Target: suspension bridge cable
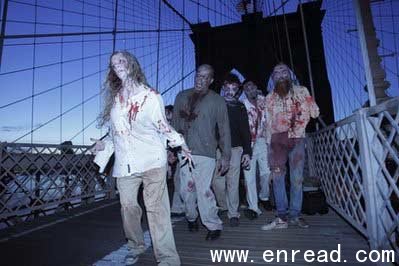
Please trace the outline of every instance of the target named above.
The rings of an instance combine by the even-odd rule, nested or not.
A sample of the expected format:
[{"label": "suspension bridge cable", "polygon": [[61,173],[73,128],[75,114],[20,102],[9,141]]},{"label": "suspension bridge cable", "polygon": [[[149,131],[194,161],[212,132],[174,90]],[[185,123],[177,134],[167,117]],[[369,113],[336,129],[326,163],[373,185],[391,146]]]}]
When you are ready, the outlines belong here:
[{"label": "suspension bridge cable", "polygon": [[313,75],[310,57],[310,53],[308,45],[307,31],[306,28],[305,20],[303,11],[302,2],[303,1],[299,0],[299,6],[301,21],[302,28],[304,41],[306,54],[307,61],[307,65],[309,77],[310,86],[311,90],[311,94],[314,99],[316,99],[315,96],[314,90]]},{"label": "suspension bridge cable", "polygon": [[[82,79],[85,79],[94,75],[98,74],[100,72],[96,72],[82,76],[83,77],[64,83],[59,85],[33,94],[33,95],[21,98],[17,100],[11,102],[4,105],[0,106],[0,110],[16,104],[27,100],[44,94],[60,88],[63,86],[65,87],[66,86],[79,81]],[[51,64],[48,65],[64,64],[66,63],[79,61],[82,58],[77,58],[79,59],[68,60]],[[85,59],[87,59],[94,58],[98,56],[100,57],[104,55],[109,55],[112,53],[108,52],[92,56],[85,57]],[[176,40],[171,40],[165,43],[171,43],[171,45],[167,47],[171,48],[175,47]],[[154,52],[143,55],[142,57],[151,55]],[[146,47],[150,47],[147,45],[143,45],[142,48]],[[102,72],[108,69],[102,69],[101,72]],[[21,70],[17,72],[24,71],[26,70]],[[32,70],[35,68],[28,68]],[[155,44],[151,45],[154,46]],[[38,68],[37,66],[36,69]],[[16,72],[11,72],[14,73]]]},{"label": "suspension bridge cable", "polygon": [[[282,49],[280,39],[280,31],[278,25],[277,17],[273,15],[276,28],[277,34],[277,39],[279,50],[278,49],[279,53],[279,61],[282,61],[283,59]],[[275,4],[274,0],[273,1],[273,9],[276,10],[275,5]]]},{"label": "suspension bridge cable", "polygon": [[[285,9],[283,4],[283,0],[281,0],[282,9],[283,13],[284,26],[286,35],[286,39],[288,48],[289,54],[290,65],[292,70],[295,74],[295,70],[293,60],[291,47],[289,34],[288,29],[287,21],[286,18]],[[288,4],[288,1],[287,2]]]},{"label": "suspension bridge cable", "polygon": [[[391,18],[391,22],[393,29],[393,36],[394,50],[396,55],[395,59],[396,73],[398,73],[399,75],[399,57],[397,41],[397,34],[395,30],[395,25],[397,25],[394,17],[393,14],[394,7],[393,6],[393,0],[390,1]],[[398,74],[397,81],[397,89],[399,89],[399,76]]]},{"label": "suspension bridge cable", "polygon": [[195,69],[193,70],[184,76],[184,77],[173,84],[171,86],[161,93],[161,95],[163,95],[168,92],[168,91],[174,87],[179,83],[189,76],[195,72]]},{"label": "suspension bridge cable", "polygon": [[[34,110],[34,104],[35,100],[33,96],[35,93],[35,74],[36,54],[36,45],[34,44],[33,47],[33,52],[32,63],[33,67],[32,74],[31,93],[31,130],[30,139],[31,145],[33,142],[33,138]],[[36,25],[37,19],[37,0],[35,0],[34,11],[34,34],[36,34],[37,30],[37,23]],[[35,44],[36,39],[34,39],[34,42]]]},{"label": "suspension bridge cable", "polygon": [[[275,38],[274,28],[272,25],[271,29],[272,33],[272,37],[273,51],[276,51],[274,54],[273,52],[274,58],[275,56],[275,61],[280,61],[278,55],[277,56],[277,46]],[[270,3],[268,0],[268,6],[270,12],[271,10]],[[273,17],[272,19],[274,19]],[[271,12],[270,13],[271,15]]]},{"label": "suspension bridge cable", "polygon": [[[12,141],[14,143],[20,140],[36,131],[41,128],[60,118],[60,115],[58,115],[33,129]],[[63,116],[68,113],[84,104],[98,96],[101,93],[96,93],[83,101],[73,106],[62,113]]]},{"label": "suspension bridge cable", "polygon": [[[59,96],[60,104],[59,108],[60,122],[60,138],[59,143],[63,143],[63,118],[62,114],[63,110],[63,85],[64,71],[63,73],[64,65],[63,61],[64,51],[64,42],[63,44],[64,38],[65,37],[61,36],[61,43],[60,62],[61,60],[60,67],[60,98]],[[64,16],[64,12],[62,12],[61,17],[61,22],[62,26],[61,28],[61,32],[64,32],[64,25],[63,25],[65,20]],[[64,10],[65,6],[65,0],[62,0],[62,10]]]}]

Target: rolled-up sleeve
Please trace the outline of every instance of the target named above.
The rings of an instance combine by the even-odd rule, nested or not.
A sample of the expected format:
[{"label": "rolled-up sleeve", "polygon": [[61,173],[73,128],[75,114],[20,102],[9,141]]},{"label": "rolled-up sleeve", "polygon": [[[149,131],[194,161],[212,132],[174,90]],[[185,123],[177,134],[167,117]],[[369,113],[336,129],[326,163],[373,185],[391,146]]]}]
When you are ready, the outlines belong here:
[{"label": "rolled-up sleeve", "polygon": [[107,134],[102,140],[104,142],[105,146],[104,150],[98,152],[95,157],[93,161],[99,166],[99,172],[101,173],[104,171],[107,164],[110,158],[114,152],[114,145],[113,140],[112,129],[110,128]]},{"label": "rolled-up sleeve", "polygon": [[222,157],[227,160],[230,160],[231,154],[231,136],[230,127],[227,109],[226,104],[223,98],[221,97],[217,99],[216,103],[217,107],[216,114],[217,123],[219,135],[219,145],[222,151]]},{"label": "rolled-up sleeve", "polygon": [[167,121],[165,114],[163,99],[162,99],[161,95],[157,94],[155,98],[152,115],[151,116],[152,123],[153,123],[159,133],[161,134],[169,141],[168,144],[173,148],[184,145],[185,143],[183,136],[177,132],[176,131]]},{"label": "rolled-up sleeve", "polygon": [[303,93],[305,96],[306,107],[307,107],[309,113],[312,118],[316,118],[318,117],[320,113],[319,108],[312,96],[309,93],[309,92],[306,87],[302,87]]}]

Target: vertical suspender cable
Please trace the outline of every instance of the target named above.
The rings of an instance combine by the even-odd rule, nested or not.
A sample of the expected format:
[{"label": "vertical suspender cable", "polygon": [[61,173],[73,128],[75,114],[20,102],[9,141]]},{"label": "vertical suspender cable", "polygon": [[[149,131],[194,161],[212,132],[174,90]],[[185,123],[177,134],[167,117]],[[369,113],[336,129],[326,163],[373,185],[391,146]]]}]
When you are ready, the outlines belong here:
[{"label": "vertical suspender cable", "polygon": [[398,83],[397,84],[397,89],[399,89],[399,64],[398,62],[399,58],[397,40],[397,34],[395,30],[396,30],[394,26],[399,24],[396,24],[395,17],[393,11],[394,9],[393,4],[393,0],[390,1],[391,13],[391,18],[393,30],[393,36],[394,50],[394,54],[397,78]]},{"label": "vertical suspender cable", "polygon": [[[33,143],[33,134],[34,114],[34,104],[35,84],[35,74],[36,54],[36,38],[34,38],[33,45],[33,50],[32,77],[31,96],[31,125],[30,138],[30,142]],[[35,0],[35,6],[34,25],[34,32],[35,36],[37,32],[37,8],[38,8],[37,4],[37,0]]]},{"label": "vertical suspender cable", "polygon": [[288,30],[288,26],[287,24],[285,10],[283,0],[281,0],[281,4],[283,12],[283,16],[285,28],[286,38],[289,52],[290,64],[292,71],[294,71],[294,67],[292,53],[290,42],[290,39]]},{"label": "vertical suspender cable", "polygon": [[[185,50],[184,52],[185,46],[185,38],[184,40],[185,34],[185,30],[184,32],[185,26],[185,22],[186,21],[182,20],[182,54],[181,77],[182,81],[181,82],[181,91],[185,90],[184,89],[184,69],[185,63],[184,65]],[[183,10],[182,12],[184,17],[185,15],[185,0],[183,0]]]},{"label": "vertical suspender cable", "polygon": [[0,71],[1,69],[2,61],[2,57],[4,41],[6,26],[7,17],[8,7],[8,0],[5,0],[4,5],[2,17],[1,29],[0,36]]},{"label": "vertical suspender cable", "polygon": [[[60,116],[60,141],[58,142],[62,143],[63,141],[63,115],[62,117],[63,109],[63,73],[64,63],[63,59],[64,49],[64,38],[65,37],[61,36],[61,43],[60,62],[60,110],[59,108]],[[61,28],[62,33],[64,33],[64,9],[65,5],[64,0],[62,0],[62,10],[61,19],[62,23]]]},{"label": "vertical suspender cable", "polygon": [[[85,141],[84,142],[85,132],[85,119],[84,121],[85,116],[84,107],[85,107],[84,100],[84,88],[85,90],[84,84],[85,80],[84,79],[84,54],[84,35],[82,35],[82,41],[81,46],[82,44],[81,51],[81,64],[82,72],[81,89],[82,109],[82,145],[84,145]],[[84,14],[85,8],[84,10],[85,4],[85,0],[82,0],[82,32],[84,32],[85,28],[84,18]]]},{"label": "vertical suspender cable", "polygon": [[113,36],[113,50],[111,51],[115,52],[116,33],[117,27],[117,22],[118,6],[118,0],[115,0],[114,13],[114,21],[113,34],[112,32]]},{"label": "vertical suspender cable", "polygon": [[161,18],[161,0],[159,0],[158,11],[158,27],[157,44],[157,49],[156,74],[156,90],[159,90],[159,62],[160,44],[160,36]]},{"label": "vertical suspender cable", "polygon": [[304,22],[304,17],[302,5],[302,1],[300,0],[299,0],[300,10],[301,22],[303,34],[304,41],[306,54],[307,62],[307,66],[309,75],[309,79],[312,97],[315,99],[314,88],[313,78],[312,71],[310,56],[309,52],[307,35],[305,21]]}]

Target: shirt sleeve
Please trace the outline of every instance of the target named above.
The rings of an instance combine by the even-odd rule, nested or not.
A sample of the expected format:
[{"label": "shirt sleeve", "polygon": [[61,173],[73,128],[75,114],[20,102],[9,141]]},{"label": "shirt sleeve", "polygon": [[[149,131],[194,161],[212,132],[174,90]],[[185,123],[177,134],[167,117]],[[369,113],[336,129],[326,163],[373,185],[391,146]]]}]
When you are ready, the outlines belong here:
[{"label": "shirt sleeve", "polygon": [[157,94],[156,94],[151,118],[152,122],[156,128],[158,133],[162,134],[169,142],[168,141],[169,146],[173,148],[176,147],[181,146],[186,144],[182,135],[176,132],[176,131],[167,121],[165,114],[163,99],[162,99],[161,95]]},{"label": "shirt sleeve", "polygon": [[182,95],[180,94],[179,93],[176,97],[174,104],[173,111],[172,119],[171,124],[175,129],[176,131],[181,132],[182,132],[182,128],[179,114],[181,109],[182,109]]},{"label": "shirt sleeve", "polygon": [[272,107],[271,98],[272,92],[267,95],[266,98],[265,103],[266,101],[265,116],[266,121],[265,125],[266,143],[270,144],[271,140],[272,128]]},{"label": "shirt sleeve", "polygon": [[242,105],[240,109],[240,114],[241,112],[240,119],[240,134],[242,142],[243,148],[243,153],[244,155],[247,154],[251,156],[252,156],[251,141],[251,137],[250,133],[248,116],[247,111],[244,105]]},{"label": "shirt sleeve", "polygon": [[320,113],[318,105],[316,103],[313,98],[309,93],[307,89],[304,87],[302,87],[304,91],[306,104],[308,110],[310,115],[312,118],[316,118],[318,117]]},{"label": "shirt sleeve", "polygon": [[222,157],[226,160],[230,160],[231,154],[231,136],[230,127],[227,108],[224,99],[220,96],[218,95],[219,100],[216,101],[217,108],[216,113],[216,119],[219,135],[219,145],[222,151]]},{"label": "shirt sleeve", "polygon": [[101,173],[104,171],[107,164],[109,160],[114,152],[114,148],[113,139],[112,129],[110,127],[109,131],[106,136],[101,139],[104,142],[105,146],[104,150],[98,152],[95,157],[94,159],[94,163],[96,163],[99,167],[99,172]]}]

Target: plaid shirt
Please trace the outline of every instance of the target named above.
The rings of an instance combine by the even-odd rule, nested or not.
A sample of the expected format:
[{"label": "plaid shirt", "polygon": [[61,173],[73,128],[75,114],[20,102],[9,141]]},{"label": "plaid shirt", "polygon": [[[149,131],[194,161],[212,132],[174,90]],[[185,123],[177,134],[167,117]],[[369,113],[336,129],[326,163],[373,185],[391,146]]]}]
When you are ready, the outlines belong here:
[{"label": "plaid shirt", "polygon": [[306,87],[294,85],[289,92],[286,97],[282,98],[274,91],[267,95],[266,100],[266,114],[267,118],[266,127],[266,139],[267,143],[270,143],[271,135],[275,133],[288,132],[288,138],[305,138],[305,130],[311,116],[313,119],[319,116],[319,108],[312,97],[309,93]]}]

